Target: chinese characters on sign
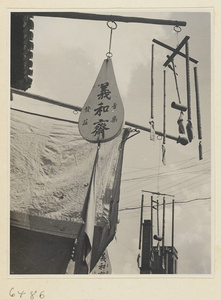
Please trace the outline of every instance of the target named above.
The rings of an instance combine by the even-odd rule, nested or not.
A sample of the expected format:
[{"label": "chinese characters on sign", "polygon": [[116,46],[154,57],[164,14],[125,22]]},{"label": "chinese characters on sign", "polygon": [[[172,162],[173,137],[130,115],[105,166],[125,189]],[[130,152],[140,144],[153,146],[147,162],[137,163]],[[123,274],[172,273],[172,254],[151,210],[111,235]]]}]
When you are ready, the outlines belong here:
[{"label": "chinese characters on sign", "polygon": [[108,252],[106,249],[101,256],[98,262],[92,272],[92,274],[111,274],[112,270],[111,272],[111,266],[109,257]]},{"label": "chinese characters on sign", "polygon": [[106,59],[103,63],[100,71],[96,80],[93,88],[81,112],[79,119],[79,130],[83,138],[91,142],[106,142],[114,138],[119,135],[121,131],[123,126],[124,114],[124,110],[123,105],[118,89],[114,73],[111,59]]}]

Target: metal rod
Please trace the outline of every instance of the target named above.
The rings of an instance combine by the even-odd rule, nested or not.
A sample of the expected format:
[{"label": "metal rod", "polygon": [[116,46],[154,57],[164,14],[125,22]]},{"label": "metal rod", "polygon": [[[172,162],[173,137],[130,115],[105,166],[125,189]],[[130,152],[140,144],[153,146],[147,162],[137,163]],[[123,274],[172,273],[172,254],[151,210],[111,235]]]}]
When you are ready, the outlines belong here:
[{"label": "metal rod", "polygon": [[141,245],[142,233],[143,219],[143,207],[144,199],[144,195],[142,195],[141,202],[141,208],[140,223],[140,227],[139,242],[139,250],[141,249]]},{"label": "metal rod", "polygon": [[[78,106],[72,105],[62,102],[45,97],[22,91],[12,88],[11,89],[12,93],[36,100],[37,100],[55,105],[66,108],[71,109],[75,111],[80,111],[83,109],[82,108]],[[188,144],[188,140],[186,138],[178,136],[179,137],[175,137],[171,135],[167,134],[166,133],[166,137],[173,140],[177,141],[177,143],[182,143],[180,144],[184,145]],[[145,131],[150,132],[151,129],[147,127],[130,122],[126,121],[125,120],[125,125],[135,128]],[[163,133],[159,131],[155,131],[156,134],[160,136],[163,136]]]},{"label": "metal rod", "polygon": [[181,42],[172,54],[167,60],[164,64],[163,66],[165,67],[169,66],[168,65],[172,60],[179,52],[189,39],[191,37],[187,36],[186,36]]},{"label": "metal rod", "polygon": [[[154,39],[151,41],[173,52],[177,50],[176,49],[169,46],[155,39]],[[199,61],[196,60],[190,57],[189,56],[189,60],[194,63],[197,64]],[[183,53],[179,51],[178,50],[177,54],[185,58],[186,58],[186,55]]]},{"label": "metal rod", "polygon": [[173,20],[157,19],[146,18],[138,17],[120,16],[116,15],[96,14],[91,13],[73,12],[33,12],[35,11],[31,12],[20,13],[14,12],[17,14],[30,14],[31,16],[52,17],[64,18],[75,19],[94,20],[97,21],[113,21],[117,22],[136,23],[150,24],[157,25],[161,25],[182,26],[186,26],[187,23],[184,21]]}]

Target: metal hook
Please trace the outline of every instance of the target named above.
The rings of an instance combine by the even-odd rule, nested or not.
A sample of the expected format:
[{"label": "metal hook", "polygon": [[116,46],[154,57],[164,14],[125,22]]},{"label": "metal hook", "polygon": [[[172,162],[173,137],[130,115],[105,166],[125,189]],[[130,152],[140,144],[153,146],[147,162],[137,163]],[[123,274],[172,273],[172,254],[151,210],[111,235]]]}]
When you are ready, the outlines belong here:
[{"label": "metal hook", "polygon": [[[108,20],[107,25],[111,30],[115,30],[117,27],[117,23],[114,21],[109,21]],[[114,26],[111,26],[109,23],[111,22]]]},{"label": "metal hook", "polygon": [[[106,53],[106,57],[109,59],[114,55],[111,53],[111,49],[112,35],[112,31],[116,29],[117,27],[117,25],[115,21],[108,21],[107,24],[108,28],[112,29],[111,30],[110,35],[109,47],[109,51]],[[112,23],[112,26],[109,24]]]},{"label": "metal hook", "polygon": [[136,132],[134,134],[125,139],[125,141],[131,138],[140,133],[140,130],[136,129],[130,129],[130,134],[132,132]]}]

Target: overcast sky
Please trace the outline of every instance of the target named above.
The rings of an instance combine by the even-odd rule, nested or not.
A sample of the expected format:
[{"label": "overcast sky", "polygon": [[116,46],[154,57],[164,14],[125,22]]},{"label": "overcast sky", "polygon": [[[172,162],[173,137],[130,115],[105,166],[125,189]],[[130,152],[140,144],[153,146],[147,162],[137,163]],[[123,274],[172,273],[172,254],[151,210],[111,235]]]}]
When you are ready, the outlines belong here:
[{"label": "overcast sky", "polygon": [[[140,209],[126,211],[122,209],[140,206],[142,189],[175,195],[175,201],[201,200],[175,205],[175,246],[179,253],[178,268],[178,274],[202,274],[211,272],[211,185],[210,181],[211,153],[211,42],[210,12],[174,12],[168,11],[160,12],[132,10],[129,11],[106,11],[102,13],[184,21],[188,23],[177,36],[172,26],[128,23],[117,23],[118,27],[113,32],[112,49],[115,74],[125,110],[125,120],[149,127],[150,115],[150,71],[152,38],[156,39],[175,48],[185,36],[189,36],[190,56],[199,61],[198,68],[203,140],[203,161],[198,161],[198,144],[193,69],[195,65],[191,64],[191,78],[192,116],[194,134],[195,138],[191,144],[183,146],[171,140],[166,140],[166,165],[161,164],[161,150],[162,140],[150,141],[149,133],[143,132],[128,140],[125,147],[119,217],[120,221],[115,240],[111,243],[109,250],[113,273],[118,274],[139,274],[137,264]],[[34,71],[32,88],[27,91],[82,107],[88,96],[95,81],[109,47],[110,30],[104,21],[96,21],[76,20],[41,17],[34,17]],[[166,56],[171,52],[155,44],[154,75],[155,84],[154,89],[155,129],[162,131],[163,101],[163,64],[166,60]],[[14,96],[13,107],[74,120],[78,120],[79,115],[68,110]],[[169,107],[172,101],[178,101],[172,72],[167,68],[167,133],[178,137],[177,122],[178,112]],[[182,103],[186,104],[185,59],[176,56],[178,80]],[[168,204],[166,211],[166,244],[170,246],[171,212],[171,206]],[[151,212],[145,208],[144,217],[148,219]],[[145,194],[145,204],[149,205],[150,195]],[[172,198],[166,198],[167,204]]]}]

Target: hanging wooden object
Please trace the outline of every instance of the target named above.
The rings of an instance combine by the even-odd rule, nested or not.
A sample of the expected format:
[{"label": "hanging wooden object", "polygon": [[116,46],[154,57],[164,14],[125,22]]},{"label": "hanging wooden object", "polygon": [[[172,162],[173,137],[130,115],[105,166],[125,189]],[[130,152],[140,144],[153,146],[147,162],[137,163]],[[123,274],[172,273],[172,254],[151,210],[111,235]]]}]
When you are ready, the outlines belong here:
[{"label": "hanging wooden object", "polygon": [[124,119],[124,109],[116,81],[111,58],[106,58],[103,63],[94,85],[88,98],[83,107],[79,117],[79,123],[78,125],[80,133],[84,139],[90,142],[95,143],[101,143],[109,141],[117,137],[120,133],[122,131]]},{"label": "hanging wooden object", "polygon": [[187,109],[187,107],[181,104],[175,103],[177,102],[172,102],[171,105],[172,108],[179,110],[183,112],[185,112]]},{"label": "hanging wooden object", "polygon": [[180,115],[177,122],[178,126],[178,130],[180,134],[185,134],[185,131],[183,123],[183,111],[184,113],[187,109],[187,107],[181,104],[181,101],[179,91],[177,78],[177,74],[175,70],[175,67],[174,60],[172,60],[172,68],[169,64],[168,67],[173,71],[175,82],[177,94],[179,103],[173,102],[171,103],[171,107],[180,111]]},{"label": "hanging wooden object", "polygon": [[187,135],[190,143],[193,139],[193,134],[191,118],[191,98],[190,83],[190,79],[189,62],[189,47],[188,42],[187,40],[185,45],[186,53],[186,75],[187,93],[187,105],[188,111],[187,109],[188,114],[188,118],[186,127],[187,133]]},{"label": "hanging wooden object", "polygon": [[198,82],[197,67],[194,67],[194,76],[195,84],[196,102],[197,120],[198,137],[199,141],[199,160],[201,160],[203,159],[202,152],[202,146],[201,142],[202,138],[201,118],[200,110],[199,93]]},{"label": "hanging wooden object", "polygon": [[154,44],[152,44],[151,62],[151,119],[149,123],[150,125],[150,140],[154,141],[155,140],[155,136],[154,121],[154,96],[153,98],[154,90],[154,78],[153,74],[154,70]]},{"label": "hanging wooden object", "polygon": [[162,161],[165,166],[166,163],[165,155],[166,153],[166,146],[165,148],[166,140],[166,70],[164,70],[164,90],[163,107],[163,135],[162,152]]}]

